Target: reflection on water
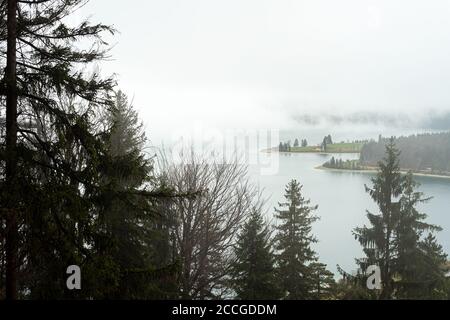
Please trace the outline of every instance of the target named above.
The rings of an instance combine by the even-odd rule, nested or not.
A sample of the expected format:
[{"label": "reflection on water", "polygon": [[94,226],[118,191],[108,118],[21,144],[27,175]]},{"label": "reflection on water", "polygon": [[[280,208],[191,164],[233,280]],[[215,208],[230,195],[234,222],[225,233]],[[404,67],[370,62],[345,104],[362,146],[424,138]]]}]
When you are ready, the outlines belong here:
[{"label": "reflection on water", "polygon": [[[283,201],[285,185],[292,179],[296,179],[304,185],[303,191],[305,196],[311,199],[312,203],[320,205],[317,212],[321,219],[313,225],[313,231],[319,240],[315,247],[320,257],[321,261],[327,264],[330,270],[336,272],[336,265],[338,264],[348,271],[356,270],[355,258],[362,257],[362,250],[359,244],[352,235],[352,229],[367,223],[366,210],[376,212],[377,208],[365,191],[364,184],[370,184],[371,173],[363,173],[320,170],[315,168],[331,158],[332,154],[279,154],[279,171],[274,175],[261,175],[259,165],[250,166],[251,177],[263,188],[265,196],[270,197],[269,203],[268,219],[273,217],[273,208],[279,201]],[[447,253],[450,253],[450,179],[444,179],[419,176],[415,178],[421,183],[420,189],[427,196],[435,197],[428,203],[421,205],[421,209],[428,214],[428,222],[440,225],[444,230],[438,234],[438,238]],[[344,159],[358,159],[358,154],[341,154],[333,156]],[[267,153],[260,156],[267,157]]]}]

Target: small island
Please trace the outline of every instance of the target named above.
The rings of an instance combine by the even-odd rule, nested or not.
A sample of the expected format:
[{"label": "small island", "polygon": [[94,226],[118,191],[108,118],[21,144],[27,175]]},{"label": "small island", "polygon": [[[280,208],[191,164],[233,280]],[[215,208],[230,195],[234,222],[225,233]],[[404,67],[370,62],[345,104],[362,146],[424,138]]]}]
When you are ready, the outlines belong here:
[{"label": "small island", "polygon": [[[378,140],[358,140],[350,142],[344,142],[334,143],[331,135],[325,136],[320,144],[313,145],[309,146],[306,139],[299,140],[295,139],[294,143],[291,147],[291,141],[284,142],[280,142],[279,146],[266,151],[276,151],[284,153],[315,153],[326,154],[355,153],[359,154],[359,159],[347,160],[349,159],[341,159],[333,155],[330,160],[317,167],[317,169],[322,169],[359,172],[376,172],[378,167],[378,162],[382,160],[384,147],[391,138],[385,138],[380,135]],[[426,133],[393,138],[399,150],[399,158],[401,171],[405,173],[411,171],[414,175],[446,178],[450,178],[450,132]]]},{"label": "small island", "polygon": [[307,139],[303,139],[300,141],[296,138],[294,141],[293,145],[291,145],[291,141],[284,142],[280,142],[278,148],[278,152],[305,153],[360,153],[365,143],[369,142],[368,140],[360,141],[356,141],[348,142],[342,141],[338,143],[334,143],[331,135],[325,136],[320,144],[312,145],[308,145]]},{"label": "small island", "polygon": [[[444,178],[450,178],[450,132],[440,132],[438,133],[429,133],[392,138],[398,147],[400,168],[403,173],[411,171],[414,175]],[[378,141],[371,140],[361,147],[360,158],[355,160],[346,160],[338,159],[333,156],[329,161],[318,167],[320,169],[345,170],[369,172],[373,172],[377,171],[379,161],[381,161],[383,156],[382,151],[390,139],[384,138],[380,135]]]},{"label": "small island", "polygon": [[[317,167],[315,169],[325,170],[340,171],[347,171],[365,173],[374,173],[378,172],[378,166],[370,166],[362,165],[359,160],[347,160],[337,159],[332,156],[332,159]],[[401,168],[400,172],[404,174],[411,172],[415,176],[422,176],[429,177],[450,179],[450,172],[442,171],[434,171],[430,169],[424,170],[416,170]]]}]

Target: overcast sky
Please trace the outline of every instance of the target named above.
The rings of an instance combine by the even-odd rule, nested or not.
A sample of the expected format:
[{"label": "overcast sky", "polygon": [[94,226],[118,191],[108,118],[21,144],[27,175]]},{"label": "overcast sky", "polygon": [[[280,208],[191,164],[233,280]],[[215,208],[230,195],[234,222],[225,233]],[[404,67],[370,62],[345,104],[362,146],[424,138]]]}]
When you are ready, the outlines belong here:
[{"label": "overcast sky", "polygon": [[79,14],[91,16],[91,20],[113,25],[121,32],[114,38],[113,61],[102,64],[103,73],[116,73],[121,87],[134,101],[144,120],[151,138],[157,141],[177,128],[199,125],[203,127],[234,128],[271,128],[292,129],[299,125],[298,118],[307,114],[334,113],[342,115],[355,112],[389,112],[400,113],[408,111],[421,115],[450,109],[450,0],[425,1],[421,0],[226,0],[130,0],[124,1],[92,0]]}]

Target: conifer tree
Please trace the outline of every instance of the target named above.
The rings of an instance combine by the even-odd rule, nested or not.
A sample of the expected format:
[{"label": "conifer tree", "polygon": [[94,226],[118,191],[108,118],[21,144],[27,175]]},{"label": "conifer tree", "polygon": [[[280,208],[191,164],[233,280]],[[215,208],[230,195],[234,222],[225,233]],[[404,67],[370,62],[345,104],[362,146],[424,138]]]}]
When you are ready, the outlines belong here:
[{"label": "conifer tree", "polygon": [[[164,211],[156,214],[155,210],[160,209],[160,202],[153,198],[143,197],[135,191],[146,190],[164,192],[164,188],[160,188],[153,173],[153,164],[148,155],[144,152],[145,144],[147,140],[137,113],[122,91],[117,91],[115,98],[115,105],[111,112],[107,114],[107,122],[110,129],[105,139],[106,151],[109,159],[101,174],[102,185],[113,195],[104,198],[99,214],[104,217],[100,229],[104,230],[110,245],[101,250],[101,255],[108,258],[115,267],[117,281],[113,282],[110,290],[105,290],[106,283],[102,289],[109,293],[100,297],[105,298],[126,299],[149,298],[159,297],[158,289],[154,287],[155,279],[150,279],[156,268],[164,268],[169,261],[158,261],[154,258],[160,254],[155,244],[160,241],[162,229],[157,227],[163,222]],[[165,248],[169,253],[171,248]]]},{"label": "conifer tree", "polygon": [[261,208],[254,208],[252,213],[243,228],[238,238],[234,249],[236,260],[232,268],[232,286],[238,299],[278,299],[280,296],[277,280],[275,275],[274,258],[269,228],[265,223],[261,214]]},{"label": "conifer tree", "polygon": [[326,138],[327,144],[333,144],[333,141],[330,133]]},{"label": "conifer tree", "polygon": [[416,273],[419,280],[419,284],[413,288],[410,288],[407,292],[407,296],[401,296],[405,298],[420,299],[450,299],[450,280],[447,275],[450,271],[450,266],[448,262],[448,257],[441,245],[437,243],[437,238],[431,233],[428,234],[418,245],[422,254],[419,261],[418,271]]},{"label": "conifer tree", "polygon": [[[357,260],[363,274],[369,265],[376,265],[380,267],[381,271],[382,289],[379,295],[380,299],[420,297],[429,282],[423,267],[423,261],[435,261],[434,270],[439,270],[443,264],[443,259],[431,259],[427,251],[422,248],[432,248],[430,239],[423,241],[422,236],[425,231],[440,231],[439,227],[425,222],[426,214],[419,212],[417,206],[421,203],[427,202],[431,198],[425,198],[421,192],[416,191],[418,184],[414,181],[411,172],[405,176],[400,173],[399,162],[399,151],[395,145],[395,141],[392,137],[386,147],[386,156],[379,164],[379,171],[377,175],[372,181],[373,185],[371,188],[366,186],[366,190],[379,207],[380,214],[366,213],[371,225],[354,229],[354,235],[363,247],[366,257]],[[434,245],[437,256],[442,255],[435,243]]]},{"label": "conifer tree", "polygon": [[313,243],[317,242],[316,238],[311,234],[312,223],[319,219],[312,214],[319,206],[310,206],[310,200],[303,197],[301,193],[302,187],[296,180],[292,180],[287,186],[285,196],[286,201],[279,204],[280,209],[276,209],[276,218],[281,222],[276,227],[275,244],[277,264],[277,270],[284,298],[289,299],[308,299],[313,298],[313,292],[315,285],[313,270],[311,263],[316,262],[317,258],[315,253],[311,247]]},{"label": "conifer tree", "polygon": [[315,262],[316,263],[311,263],[310,267],[312,271],[312,277],[315,281],[315,285],[313,289],[313,295],[314,299],[321,300],[331,299],[334,298],[336,287],[336,283],[334,279],[334,274],[326,269],[326,264]]},{"label": "conifer tree", "polygon": [[[19,291],[28,291],[18,280],[25,279],[30,275],[18,275],[19,271],[27,273],[24,263],[34,264],[35,273],[47,273],[53,270],[51,252],[64,250],[66,254],[59,255],[64,262],[57,269],[66,264],[80,263],[73,253],[77,252],[85,256],[85,244],[79,237],[82,233],[84,237],[91,232],[87,216],[89,204],[82,199],[82,193],[95,185],[92,179],[99,165],[102,149],[93,122],[93,115],[96,110],[110,107],[110,93],[115,81],[110,78],[102,79],[97,72],[89,74],[84,71],[90,63],[103,59],[106,55],[102,38],[103,32],[114,32],[113,28],[100,24],[94,24],[84,21],[77,25],[69,25],[67,17],[86,2],[82,0],[54,0],[28,1],[9,0],[1,2],[1,10],[7,14],[1,16],[0,25],[7,25],[0,37],[0,48],[4,49],[6,40],[7,54],[0,56],[0,65],[7,67],[5,75],[0,83],[0,95],[5,97],[6,121],[6,144],[2,144],[1,165],[5,168],[4,187],[1,192],[2,214],[7,222],[6,247],[6,298],[17,299]],[[48,250],[48,256],[42,252],[39,258],[37,250]],[[35,251],[34,261],[26,253]],[[76,233],[73,228],[76,219],[79,229]],[[48,259],[49,264],[44,268],[42,259]],[[26,187],[18,193],[17,186]],[[56,289],[49,289],[49,294],[54,294]],[[53,240],[43,244],[47,237]],[[68,252],[67,247],[77,248]]]},{"label": "conifer tree", "polygon": [[420,264],[424,257],[429,253],[422,251],[421,246],[422,236],[425,231],[431,232],[440,231],[440,227],[426,223],[427,214],[419,212],[417,206],[420,204],[428,202],[432,198],[425,198],[422,192],[416,191],[420,184],[413,180],[412,172],[410,172],[404,177],[403,184],[403,192],[400,198],[400,210],[393,242],[395,247],[396,253],[394,261],[394,267],[400,279],[396,281],[395,286],[397,290],[396,297],[401,298],[418,298],[420,295],[419,291],[428,281],[426,276],[420,272],[421,267]]},{"label": "conifer tree", "polygon": [[335,156],[333,156],[330,161],[330,164],[331,168],[336,168],[336,161],[334,157]]},{"label": "conifer tree", "polygon": [[393,256],[393,235],[399,208],[399,203],[393,200],[400,196],[402,192],[402,186],[403,180],[400,171],[398,159],[399,153],[395,146],[393,138],[386,147],[386,156],[379,164],[379,172],[376,177],[372,179],[373,188],[366,186],[366,190],[378,206],[380,210],[380,214],[373,214],[367,211],[367,216],[372,226],[368,227],[356,228],[354,232],[355,237],[361,244],[367,257],[357,261],[363,271],[370,265],[375,264],[379,266],[381,270],[381,276],[383,283],[383,289],[380,297],[385,299],[391,297],[392,293],[393,270],[391,264]]},{"label": "conifer tree", "polygon": [[324,138],[322,143],[321,146],[321,151],[327,152],[325,151],[327,151],[327,140],[328,139]]},{"label": "conifer tree", "polygon": [[303,139],[302,142],[301,146],[303,147],[307,147],[308,145],[308,143],[306,139]]}]

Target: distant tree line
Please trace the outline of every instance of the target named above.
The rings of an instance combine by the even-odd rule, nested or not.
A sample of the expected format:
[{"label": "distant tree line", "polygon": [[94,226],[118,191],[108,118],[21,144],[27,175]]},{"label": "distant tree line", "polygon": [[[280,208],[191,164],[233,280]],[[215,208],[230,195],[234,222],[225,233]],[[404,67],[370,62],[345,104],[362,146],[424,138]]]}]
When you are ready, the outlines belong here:
[{"label": "distant tree line", "polygon": [[283,142],[285,143],[281,142],[279,144],[279,149],[278,147],[279,152],[290,152],[292,148],[291,149],[291,145],[290,141],[286,142]]},{"label": "distant tree line", "polygon": [[323,164],[323,167],[335,169],[352,170],[360,170],[364,168],[360,165],[360,164],[359,160],[348,160],[336,159],[333,155],[332,158],[328,161]]},{"label": "distant tree line", "polygon": [[[364,139],[360,140],[356,139],[357,140],[353,140],[352,143],[364,144],[370,142],[370,140],[368,139]],[[344,143],[346,142],[341,142]]]},{"label": "distant tree line", "polygon": [[297,137],[294,141],[294,143],[291,147],[291,142],[290,140],[286,142],[280,142],[278,148],[279,152],[288,152],[292,151],[292,147],[296,148],[301,147],[307,147],[308,145],[307,139],[302,139],[300,142],[298,138]]},{"label": "distant tree line", "polygon": [[307,147],[308,145],[307,139],[303,139],[299,142],[298,138],[296,138],[294,142],[294,147]]},{"label": "distant tree line", "polygon": [[[395,142],[401,153],[399,157],[401,168],[416,171],[426,171],[432,173],[443,173],[448,174],[450,171],[450,132],[443,132],[439,133],[428,133],[395,138]],[[374,166],[381,160],[384,155],[385,146],[389,143],[389,139],[384,138],[380,136],[378,141],[370,141],[363,146],[360,159],[362,165],[370,166]]]},{"label": "distant tree line", "polygon": [[[304,148],[308,146],[308,143],[307,139],[301,139],[300,141],[297,137],[294,141],[293,145],[291,145],[291,141],[290,140],[286,142],[280,142],[279,145],[278,150],[281,152],[288,152],[292,151],[292,148],[300,148],[300,147]],[[327,134],[322,140],[321,143],[316,146],[320,147],[321,151],[326,152],[328,151],[327,147],[330,145],[334,144],[331,134]],[[356,143],[361,144],[367,142],[367,140],[356,140],[351,143]],[[346,142],[340,142],[343,144]]]}]

